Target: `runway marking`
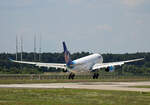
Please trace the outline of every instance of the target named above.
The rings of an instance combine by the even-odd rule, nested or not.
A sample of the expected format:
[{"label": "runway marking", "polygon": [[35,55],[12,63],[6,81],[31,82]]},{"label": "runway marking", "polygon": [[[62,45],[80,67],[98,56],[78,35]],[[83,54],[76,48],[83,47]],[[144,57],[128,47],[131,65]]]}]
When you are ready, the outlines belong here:
[{"label": "runway marking", "polygon": [[0,85],[0,88],[66,88],[81,89],[91,89],[106,90],[113,90],[128,91],[137,91],[146,92],[150,92],[150,88],[135,88],[131,86],[150,86],[150,82],[80,82],[78,83],[54,83],[38,84],[10,84]]}]

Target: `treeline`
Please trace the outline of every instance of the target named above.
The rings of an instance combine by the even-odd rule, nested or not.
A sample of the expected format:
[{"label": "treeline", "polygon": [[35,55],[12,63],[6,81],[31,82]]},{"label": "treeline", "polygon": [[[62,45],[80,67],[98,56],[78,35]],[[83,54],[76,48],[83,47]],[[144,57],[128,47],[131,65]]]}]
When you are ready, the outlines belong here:
[{"label": "treeline", "polygon": [[[144,60],[142,61],[131,63],[127,64],[129,65],[124,65],[121,67],[116,67],[116,73],[120,74],[121,75],[125,74],[132,75],[149,75],[150,73],[150,53],[134,53],[130,54],[126,53],[127,54],[102,54],[105,63],[106,62],[110,62],[121,61],[133,59],[140,58],[144,58]],[[54,72],[63,71],[61,70],[57,70],[53,68],[48,69],[46,68],[39,68],[32,65],[21,64],[17,64],[9,61],[8,59],[10,58],[12,59],[16,59],[16,58],[15,54],[5,53],[0,53],[0,74],[37,74],[45,72]],[[41,56],[41,62],[52,63],[64,63],[64,54],[62,53],[42,53]],[[78,52],[76,53],[71,54],[71,58],[74,59],[75,59],[86,56],[92,53],[86,52]],[[26,61],[34,61],[34,53],[23,53],[23,60]],[[37,53],[36,56],[36,61],[39,61],[39,58]],[[18,53],[18,60],[20,60],[20,56]],[[99,71],[102,72],[104,72],[104,70]]]}]

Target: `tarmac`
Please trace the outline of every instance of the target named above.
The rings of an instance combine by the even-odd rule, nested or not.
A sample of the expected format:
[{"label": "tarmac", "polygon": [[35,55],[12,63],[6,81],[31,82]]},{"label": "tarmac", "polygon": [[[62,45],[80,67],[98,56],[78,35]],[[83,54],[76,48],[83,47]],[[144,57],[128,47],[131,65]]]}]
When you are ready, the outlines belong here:
[{"label": "tarmac", "polygon": [[150,82],[79,82],[77,83],[49,83],[33,84],[6,84],[0,85],[0,88],[50,88],[48,89],[55,88],[65,88],[80,89],[90,89],[105,90],[111,90],[126,91],[133,91],[146,92],[150,92],[150,88],[136,88],[133,86],[150,86]]}]

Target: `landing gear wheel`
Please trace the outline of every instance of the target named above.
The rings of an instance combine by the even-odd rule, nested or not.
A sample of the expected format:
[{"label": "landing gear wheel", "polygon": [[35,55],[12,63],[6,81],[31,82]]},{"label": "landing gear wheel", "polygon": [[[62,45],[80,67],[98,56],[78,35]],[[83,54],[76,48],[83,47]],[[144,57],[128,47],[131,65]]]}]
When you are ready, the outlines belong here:
[{"label": "landing gear wheel", "polygon": [[94,79],[98,79],[99,75],[99,73],[94,73],[93,78]]},{"label": "landing gear wheel", "polygon": [[75,76],[75,74],[74,73],[70,73],[68,79],[72,79],[73,80]]}]

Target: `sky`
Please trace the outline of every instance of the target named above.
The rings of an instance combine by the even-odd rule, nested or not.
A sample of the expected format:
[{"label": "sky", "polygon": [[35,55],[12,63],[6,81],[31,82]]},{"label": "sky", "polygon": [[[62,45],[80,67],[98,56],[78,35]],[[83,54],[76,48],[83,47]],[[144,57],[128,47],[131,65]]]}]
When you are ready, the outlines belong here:
[{"label": "sky", "polygon": [[150,52],[150,5],[150,0],[0,0],[0,52],[4,52],[15,53],[16,39],[16,34],[19,40],[22,35],[23,39],[23,50],[26,52],[33,52],[34,46],[34,34],[37,38],[37,52],[39,49],[39,43],[40,35],[42,38],[42,52],[63,52],[62,41],[65,41],[69,50],[71,53],[84,51],[94,53],[125,53],[146,52]]}]

